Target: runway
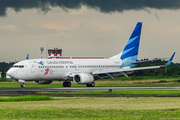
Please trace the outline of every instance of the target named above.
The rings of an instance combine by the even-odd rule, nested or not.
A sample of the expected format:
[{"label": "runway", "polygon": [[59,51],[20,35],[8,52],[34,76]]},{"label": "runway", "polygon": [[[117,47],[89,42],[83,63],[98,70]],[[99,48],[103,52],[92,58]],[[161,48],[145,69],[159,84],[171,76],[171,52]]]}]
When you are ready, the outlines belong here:
[{"label": "runway", "polygon": [[0,88],[0,96],[19,96],[34,95],[38,96],[40,95],[44,95],[58,97],[180,97],[180,95],[112,95],[84,95],[86,94],[82,95],[66,94],[41,94],[37,92],[56,92],[63,91],[67,92],[76,91],[81,91],[98,90],[108,90],[106,91],[113,90],[111,91],[116,90],[179,90],[180,88],[180,87],[40,87],[36,88],[32,87],[29,87],[25,88]]},{"label": "runway", "polygon": [[65,92],[70,91],[68,92],[73,91],[81,91],[96,90],[110,90],[108,89],[117,90],[170,90],[174,89],[178,90],[180,89],[179,85],[178,87],[34,87],[18,88],[0,88],[0,92],[52,92],[67,91]]}]

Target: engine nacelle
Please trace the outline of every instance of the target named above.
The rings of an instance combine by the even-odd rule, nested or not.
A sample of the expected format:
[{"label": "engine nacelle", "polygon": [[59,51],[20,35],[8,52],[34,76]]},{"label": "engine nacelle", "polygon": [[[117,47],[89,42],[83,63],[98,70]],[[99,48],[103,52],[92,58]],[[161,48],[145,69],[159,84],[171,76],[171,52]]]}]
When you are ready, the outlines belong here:
[{"label": "engine nacelle", "polygon": [[94,77],[90,74],[83,73],[79,73],[79,74],[74,75],[73,79],[74,83],[79,84],[88,84],[93,82],[94,81]]},{"label": "engine nacelle", "polygon": [[37,80],[33,82],[36,84],[49,84],[53,82],[51,80],[45,81]]}]

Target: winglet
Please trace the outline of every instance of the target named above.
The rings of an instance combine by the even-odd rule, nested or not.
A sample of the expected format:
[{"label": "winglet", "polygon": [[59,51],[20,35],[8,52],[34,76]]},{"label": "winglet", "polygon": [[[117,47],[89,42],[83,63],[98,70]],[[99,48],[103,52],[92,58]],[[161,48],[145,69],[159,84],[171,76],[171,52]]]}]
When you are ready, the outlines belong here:
[{"label": "winglet", "polygon": [[171,63],[174,57],[175,53],[176,52],[174,52],[167,64],[164,66],[168,66],[172,64]]},{"label": "winglet", "polygon": [[27,54],[26,60],[30,59],[29,58],[29,54]]}]

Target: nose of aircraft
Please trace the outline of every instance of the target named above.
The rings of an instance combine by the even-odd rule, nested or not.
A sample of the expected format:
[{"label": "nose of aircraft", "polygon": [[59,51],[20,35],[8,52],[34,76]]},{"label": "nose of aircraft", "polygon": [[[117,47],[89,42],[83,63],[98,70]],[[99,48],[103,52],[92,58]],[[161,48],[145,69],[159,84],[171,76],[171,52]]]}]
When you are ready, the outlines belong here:
[{"label": "nose of aircraft", "polygon": [[10,69],[7,71],[7,75],[13,78],[14,74],[15,76],[14,70]]}]

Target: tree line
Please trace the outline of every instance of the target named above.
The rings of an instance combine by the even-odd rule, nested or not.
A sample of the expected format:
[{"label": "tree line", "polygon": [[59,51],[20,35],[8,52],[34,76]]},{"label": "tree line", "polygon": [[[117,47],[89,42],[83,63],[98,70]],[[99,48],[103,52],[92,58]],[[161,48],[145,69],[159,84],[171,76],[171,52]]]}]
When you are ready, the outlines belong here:
[{"label": "tree line", "polygon": [[[169,66],[163,67],[159,69],[142,70],[140,71],[134,71],[132,75],[137,76],[161,76],[159,75],[166,76],[179,76],[180,74],[180,65],[179,63],[175,63],[171,62],[173,63]],[[164,65],[168,62],[164,60],[159,60],[157,61],[147,62],[138,64],[138,67],[155,66]]]}]

